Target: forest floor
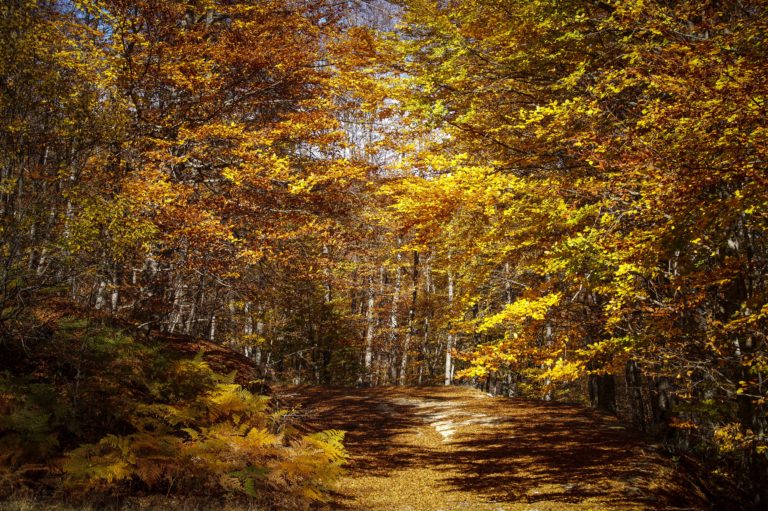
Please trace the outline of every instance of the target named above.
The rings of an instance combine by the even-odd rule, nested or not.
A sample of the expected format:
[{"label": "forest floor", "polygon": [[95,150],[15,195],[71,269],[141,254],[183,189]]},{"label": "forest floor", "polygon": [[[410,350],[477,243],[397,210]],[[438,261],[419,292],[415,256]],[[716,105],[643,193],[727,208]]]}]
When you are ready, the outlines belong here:
[{"label": "forest floor", "polygon": [[504,398],[493,398],[478,390],[460,387],[351,389],[345,388],[284,387],[275,390],[283,403],[298,404],[313,429],[341,429],[347,431],[345,443],[350,455],[346,473],[335,491],[335,500],[328,505],[330,509],[364,511],[459,511],[678,510],[708,509],[705,499],[668,456],[641,434],[622,425],[617,419],[579,406]]}]

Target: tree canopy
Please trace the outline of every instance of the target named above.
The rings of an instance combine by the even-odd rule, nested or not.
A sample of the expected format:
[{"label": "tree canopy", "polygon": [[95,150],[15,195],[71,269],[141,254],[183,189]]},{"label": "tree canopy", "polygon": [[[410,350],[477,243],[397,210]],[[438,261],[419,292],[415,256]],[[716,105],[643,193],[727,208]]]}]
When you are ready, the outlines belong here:
[{"label": "tree canopy", "polygon": [[[470,383],[495,394],[588,403],[664,438],[670,449],[701,460],[712,479],[757,507],[768,505],[767,385],[768,367],[768,249],[767,4],[762,0],[403,0],[356,2],[317,1],[15,0],[0,6],[0,355],[3,359],[0,435],[28,443],[37,430],[40,449],[22,453],[5,445],[12,488],[38,476],[12,478],[22,467],[49,463],[52,453],[67,450],[72,474],[85,478],[84,458],[99,456],[115,471],[88,476],[106,483],[136,478],[154,489],[165,476],[169,492],[184,485],[165,468],[124,461],[151,430],[159,451],[181,442],[189,452],[210,447],[227,423],[232,450],[251,434],[263,449],[244,460],[234,456],[209,472],[231,474],[218,490],[253,494],[264,480],[241,468],[270,466],[291,503],[322,500],[323,486],[295,482],[304,477],[329,479],[342,458],[338,436],[303,437],[281,430],[253,387],[224,378],[201,358],[187,363],[152,350],[155,336],[189,335],[240,352],[257,368],[259,381],[356,385]],[[67,425],[41,403],[41,385],[71,406],[64,415],[86,419],[79,404],[83,371],[104,348],[117,366],[132,356],[163,360],[140,368],[145,393],[106,426],[103,417],[86,417],[111,432],[104,438]],[[168,389],[173,371],[208,382],[182,398]],[[296,469],[313,447],[326,453],[325,464]],[[47,424],[14,421],[33,405]],[[62,351],[57,371],[40,361],[54,359]],[[278,468],[263,459],[290,459]],[[92,374],[93,390],[107,384]]]}]

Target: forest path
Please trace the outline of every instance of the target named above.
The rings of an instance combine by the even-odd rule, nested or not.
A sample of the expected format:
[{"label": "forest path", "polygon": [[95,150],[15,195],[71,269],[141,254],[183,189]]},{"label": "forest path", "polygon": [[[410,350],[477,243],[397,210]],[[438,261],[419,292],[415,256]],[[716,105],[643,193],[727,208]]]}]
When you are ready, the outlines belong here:
[{"label": "forest path", "polygon": [[616,419],[579,406],[492,397],[474,389],[459,387],[405,388],[384,387],[370,389],[297,387],[279,389],[280,400],[300,405],[313,429],[346,429],[346,443],[351,458],[329,509],[364,511],[461,511],[678,510],[705,509],[703,497],[656,447],[643,441],[642,435],[622,426]]}]

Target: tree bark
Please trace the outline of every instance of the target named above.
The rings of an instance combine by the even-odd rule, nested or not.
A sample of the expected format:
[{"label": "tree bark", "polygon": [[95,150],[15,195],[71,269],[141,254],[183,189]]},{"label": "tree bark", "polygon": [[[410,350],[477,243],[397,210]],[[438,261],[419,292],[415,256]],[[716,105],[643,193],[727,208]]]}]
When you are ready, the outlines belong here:
[{"label": "tree bark", "polygon": [[[449,329],[447,336],[445,358],[444,385],[451,385],[453,378],[453,364],[452,353],[454,342],[454,337],[451,331],[451,325],[449,321],[448,327]],[[448,272],[448,303],[449,309],[448,314],[451,315],[451,308],[454,298],[454,281],[452,272]]]},{"label": "tree bark", "polygon": [[400,296],[402,281],[402,277],[400,263],[401,259],[401,255],[398,251],[397,258],[397,263],[395,271],[395,284],[392,301],[390,315],[390,327],[389,346],[390,350],[389,357],[389,364],[390,378],[393,382],[397,380],[395,360],[395,346],[397,345],[399,321],[398,317]]},{"label": "tree bark", "polygon": [[603,374],[599,375],[591,375],[589,378],[589,390],[592,406],[606,412],[615,413],[616,409],[615,378],[610,374]]},{"label": "tree bark", "polygon": [[630,360],[626,362],[625,375],[629,405],[633,424],[642,431],[647,431],[648,427],[646,423],[645,410],[645,402],[642,391],[643,381],[643,377],[636,360]]},{"label": "tree bark", "polygon": [[411,273],[412,281],[412,290],[411,303],[409,308],[407,329],[403,345],[399,378],[399,383],[402,387],[407,381],[407,370],[409,353],[411,341],[414,333],[415,318],[418,294],[418,275],[419,255],[418,251],[413,251],[412,269]]},{"label": "tree bark", "polygon": [[364,383],[370,385],[372,382],[373,341],[375,332],[375,295],[373,285],[373,278],[369,276],[368,285],[368,291],[366,317],[365,354],[364,352],[364,373],[363,377]]}]

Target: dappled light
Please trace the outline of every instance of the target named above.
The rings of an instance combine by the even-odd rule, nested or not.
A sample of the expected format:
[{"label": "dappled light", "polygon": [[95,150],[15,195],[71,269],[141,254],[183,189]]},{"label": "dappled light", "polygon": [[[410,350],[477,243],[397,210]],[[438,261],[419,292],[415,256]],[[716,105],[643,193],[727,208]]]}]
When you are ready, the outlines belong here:
[{"label": "dappled light", "polygon": [[0,3],[0,511],[79,511],[148,509],[430,511],[681,510],[768,511],[768,0],[5,0]]}]

